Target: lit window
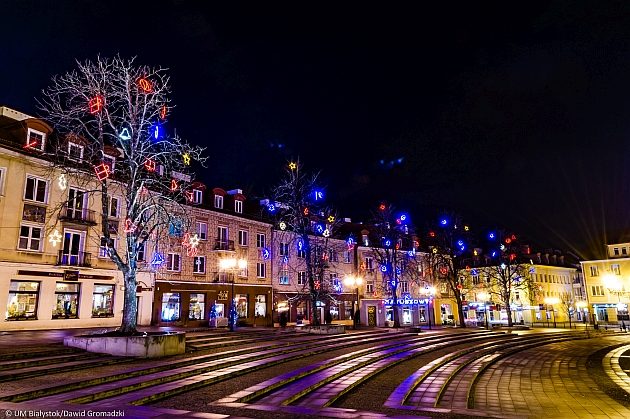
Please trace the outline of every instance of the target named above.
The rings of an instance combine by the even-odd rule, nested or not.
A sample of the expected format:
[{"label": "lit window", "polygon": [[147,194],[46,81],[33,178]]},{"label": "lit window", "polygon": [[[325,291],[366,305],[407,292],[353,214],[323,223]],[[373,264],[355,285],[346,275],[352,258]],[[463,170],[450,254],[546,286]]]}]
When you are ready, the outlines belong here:
[{"label": "lit window", "polygon": [[99,257],[103,258],[107,258],[108,256],[108,252],[107,252],[109,248],[116,249],[116,245],[117,245],[116,239],[112,238],[110,243],[109,246],[107,240],[105,237],[101,237],[100,245],[99,250]]},{"label": "lit window", "polygon": [[288,269],[285,268],[280,271],[279,278],[279,284],[282,285],[289,285],[289,276]]},{"label": "lit window", "polygon": [[611,267],[612,272],[616,275],[621,275],[620,270],[620,265],[618,264],[612,264]]},{"label": "lit window", "polygon": [[193,273],[198,274],[204,274],[205,272],[205,264],[206,266],[205,256],[197,256],[193,258]]},{"label": "lit window", "polygon": [[10,283],[7,310],[7,319],[14,320],[24,320],[37,319],[37,311],[39,292],[39,282],[27,281],[12,281]]},{"label": "lit window", "polygon": [[223,196],[219,195],[215,195],[214,198],[214,207],[218,209],[222,209],[223,207]]},{"label": "lit window", "polygon": [[93,298],[92,317],[113,317],[113,305],[114,285],[96,284],[95,283],[93,293]]},{"label": "lit window", "polygon": [[52,319],[61,319],[78,318],[80,283],[57,282],[55,293],[56,301],[52,313]]},{"label": "lit window", "polygon": [[235,212],[238,213],[242,213],[243,211],[243,202],[239,200],[236,200],[235,203]]}]

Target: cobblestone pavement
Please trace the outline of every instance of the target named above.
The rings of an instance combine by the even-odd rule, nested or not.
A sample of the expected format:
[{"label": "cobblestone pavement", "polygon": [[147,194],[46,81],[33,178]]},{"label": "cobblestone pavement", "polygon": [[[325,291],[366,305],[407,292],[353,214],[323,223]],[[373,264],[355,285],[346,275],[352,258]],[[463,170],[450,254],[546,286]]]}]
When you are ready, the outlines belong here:
[{"label": "cobblestone pavement", "polygon": [[187,354],[163,359],[139,360],[87,353],[62,346],[63,337],[84,331],[68,330],[0,333],[0,417],[62,417],[81,416],[157,418],[208,418],[233,417],[288,418],[302,417],[375,418],[381,417],[630,418],[630,379],[629,374],[630,334],[598,333],[558,329],[525,330],[511,333],[478,329],[447,329],[408,333],[383,329],[352,331],[342,335],[309,335],[292,330],[257,328],[240,330],[234,333],[220,330],[187,331]]}]

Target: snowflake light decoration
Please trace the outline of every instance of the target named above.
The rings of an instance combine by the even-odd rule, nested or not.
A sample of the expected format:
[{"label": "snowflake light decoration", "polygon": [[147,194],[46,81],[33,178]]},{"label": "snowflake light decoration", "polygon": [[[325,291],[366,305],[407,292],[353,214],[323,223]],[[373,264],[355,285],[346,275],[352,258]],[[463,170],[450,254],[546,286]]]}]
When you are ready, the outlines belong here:
[{"label": "snowflake light decoration", "polygon": [[55,229],[49,236],[49,241],[53,246],[54,247],[61,241],[62,237],[60,233]]},{"label": "snowflake light decoration", "polygon": [[199,245],[200,241],[200,240],[197,233],[194,234],[194,235],[189,238],[189,244],[191,248],[195,248]]},{"label": "snowflake light decoration", "polygon": [[59,188],[63,191],[67,188],[68,183],[65,174],[61,174],[58,179],[58,184]]}]

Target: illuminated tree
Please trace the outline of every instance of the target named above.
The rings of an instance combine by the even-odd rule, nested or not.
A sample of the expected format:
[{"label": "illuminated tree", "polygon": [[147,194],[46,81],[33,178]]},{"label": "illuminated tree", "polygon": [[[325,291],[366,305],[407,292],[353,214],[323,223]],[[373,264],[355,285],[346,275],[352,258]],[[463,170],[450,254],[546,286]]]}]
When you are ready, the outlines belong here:
[{"label": "illuminated tree", "polygon": [[[150,238],[156,240],[170,228],[169,233],[185,237],[183,246],[195,248],[194,236],[186,244],[186,211],[181,206],[192,199],[192,192],[189,188],[192,174],[190,162],[203,163],[202,149],[188,145],[177,136],[169,135],[164,128],[171,107],[169,79],[164,69],[138,65],[133,61],[116,57],[112,59],[98,57],[95,61],[77,62],[77,69],[60,76],[53,77],[51,85],[43,91],[43,97],[39,103],[45,117],[54,124],[58,135],[55,154],[49,156],[57,173],[61,172],[66,183],[81,186],[84,193],[100,201],[102,210],[100,228],[107,254],[124,276],[124,304],[122,322],[119,331],[128,335],[136,331],[136,274],[138,270],[138,252]],[[123,198],[124,225],[116,228],[109,219],[111,200],[114,196]],[[120,251],[114,245],[114,238],[123,234],[124,250]],[[72,208],[78,201],[76,196],[69,196],[63,208]],[[154,256],[153,266],[159,265],[164,259],[157,251]]]},{"label": "illuminated tree", "polygon": [[400,297],[399,288],[402,278],[411,282],[417,282],[420,277],[421,269],[419,269],[420,259],[416,252],[418,247],[418,243],[409,224],[409,215],[402,213],[397,213],[393,207],[382,202],[366,228],[369,232],[369,246],[377,266],[377,273],[380,272],[382,279],[379,289],[391,295],[392,303],[394,327],[400,327],[399,299]]},{"label": "illuminated tree", "polygon": [[[318,315],[317,302],[334,301],[335,290],[328,274],[331,267],[331,255],[338,251],[336,240],[330,239],[335,235],[340,224],[336,212],[327,202],[324,189],[319,183],[318,174],[305,173],[300,162],[290,162],[287,167],[285,176],[272,192],[272,196],[267,202],[266,209],[274,221],[277,232],[274,239],[276,249],[285,246],[300,253],[300,269],[304,269],[307,283],[298,291],[299,299],[306,295],[311,303],[311,324],[320,326],[321,320]],[[288,268],[288,256],[275,254],[281,269]]]},{"label": "illuminated tree", "polygon": [[466,287],[465,277],[460,274],[461,269],[465,269],[465,255],[469,254],[470,240],[470,227],[462,222],[461,217],[457,216],[441,216],[436,225],[432,226],[427,234],[426,242],[429,249],[430,267],[435,283],[444,284],[455,299],[457,307],[460,327],[466,327],[465,318],[462,301]]}]

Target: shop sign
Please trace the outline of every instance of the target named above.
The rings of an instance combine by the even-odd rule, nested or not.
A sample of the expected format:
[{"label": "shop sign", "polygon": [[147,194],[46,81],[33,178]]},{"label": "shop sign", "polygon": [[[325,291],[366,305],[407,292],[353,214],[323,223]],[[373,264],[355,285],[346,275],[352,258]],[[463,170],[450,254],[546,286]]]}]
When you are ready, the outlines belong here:
[{"label": "shop sign", "polygon": [[79,271],[77,270],[64,270],[63,276],[63,280],[66,281],[78,281],[79,279]]},{"label": "shop sign", "polygon": [[[428,303],[428,299],[399,299],[397,300],[399,305],[424,305]],[[392,305],[394,304],[394,300],[392,299],[384,299],[382,304],[388,305]]]},{"label": "shop sign", "polygon": [[153,287],[143,287],[139,285],[138,284],[136,291],[138,293],[145,291],[153,292]]},{"label": "shop sign", "polygon": [[228,300],[228,291],[219,291],[218,293],[217,300]]}]

